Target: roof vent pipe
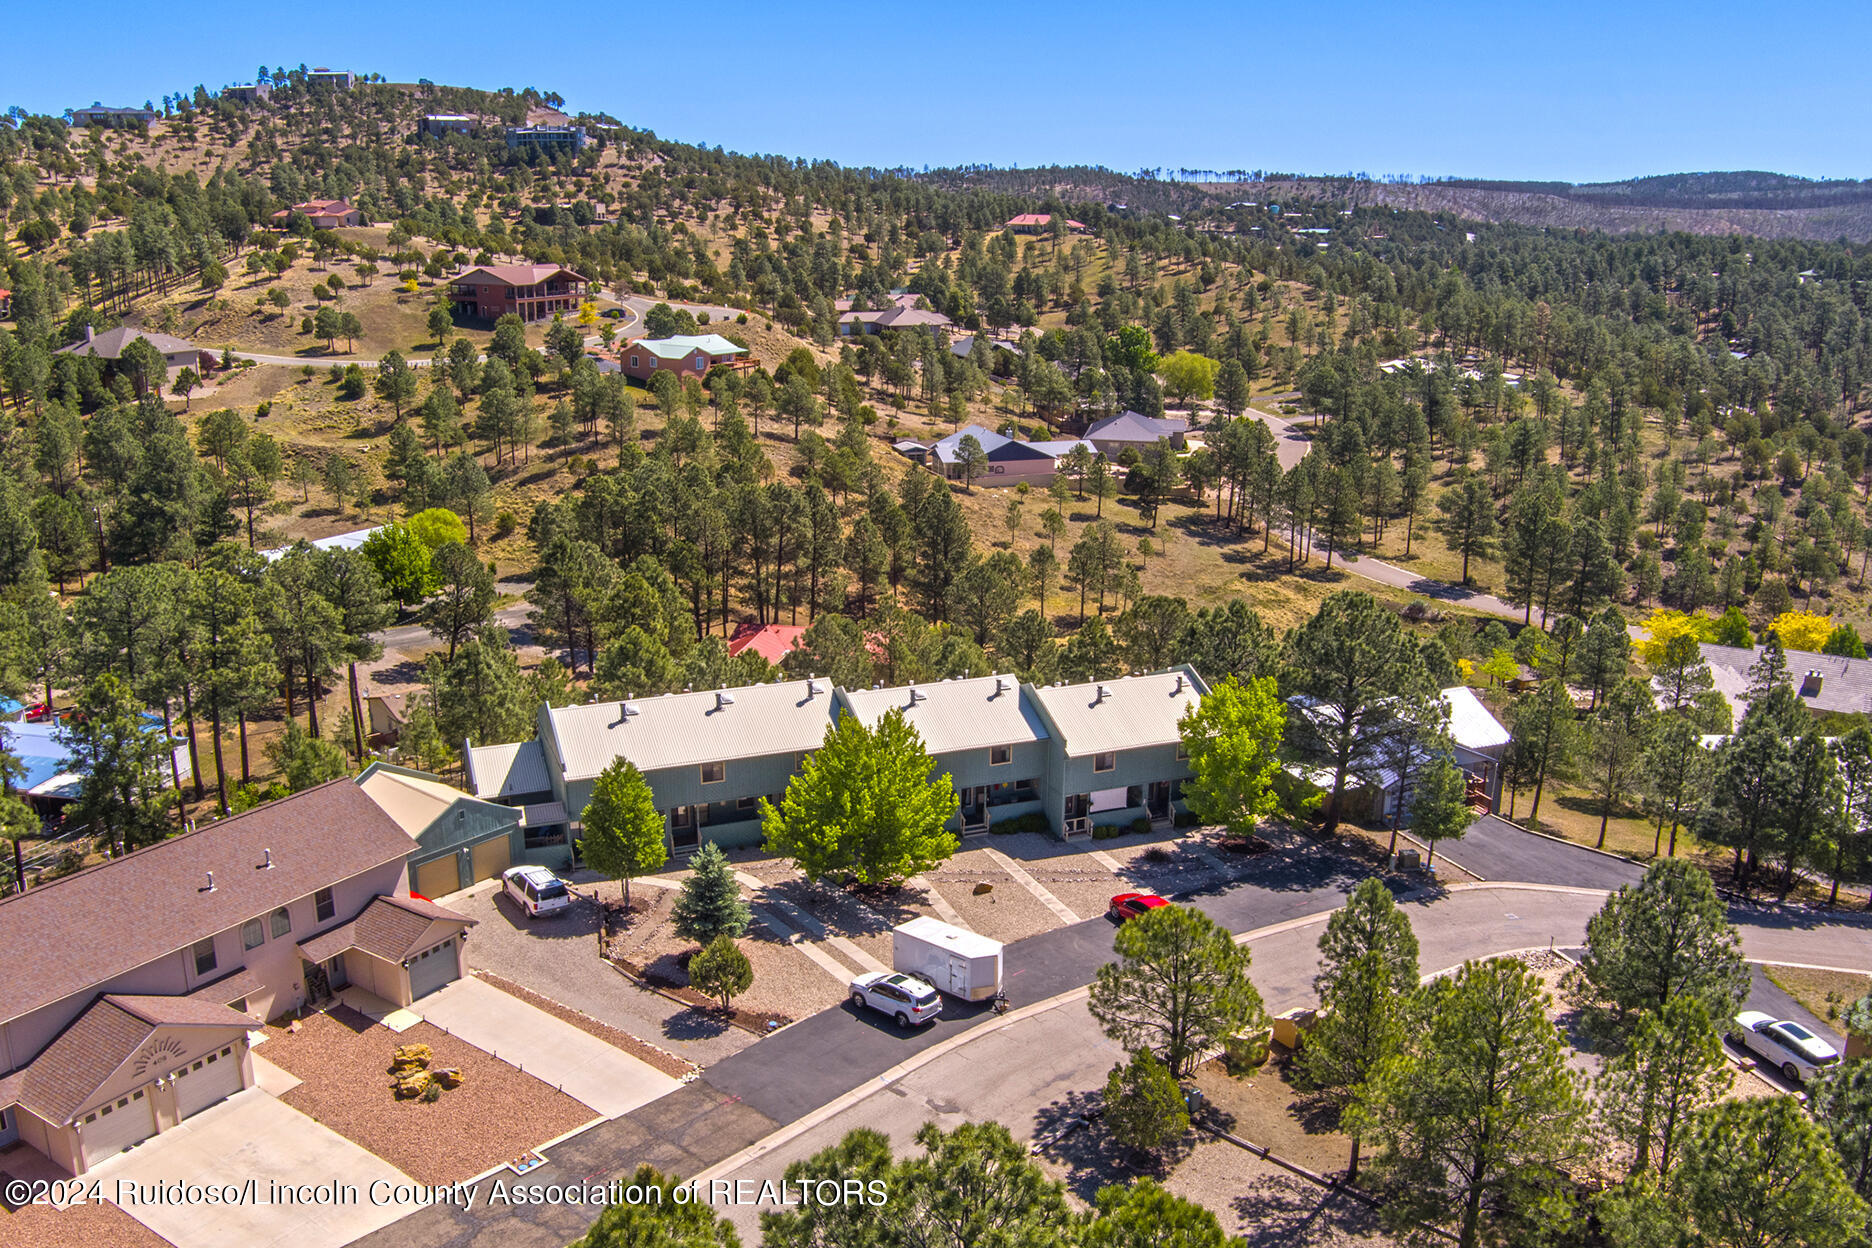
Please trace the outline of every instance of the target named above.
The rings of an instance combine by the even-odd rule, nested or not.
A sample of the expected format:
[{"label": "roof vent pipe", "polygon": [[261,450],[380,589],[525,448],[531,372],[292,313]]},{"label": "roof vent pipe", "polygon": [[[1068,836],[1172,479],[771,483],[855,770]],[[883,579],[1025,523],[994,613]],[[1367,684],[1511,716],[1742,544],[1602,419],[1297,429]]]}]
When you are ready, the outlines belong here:
[{"label": "roof vent pipe", "polygon": [[927,696],[913,686],[909,689],[909,702],[913,706]]},{"label": "roof vent pipe", "polygon": [[716,709],[721,710],[733,705],[735,701],[734,697],[728,691],[723,690],[716,693]]},{"label": "roof vent pipe", "polygon": [[212,871],[206,872],[207,878],[207,882],[205,888],[200,891],[208,892],[215,891],[215,885]]},{"label": "roof vent pipe", "polygon": [[1095,704],[1103,701],[1110,696],[1110,692],[1107,686],[1100,684],[1096,688]]},{"label": "roof vent pipe", "polygon": [[1176,682],[1173,693],[1180,694],[1184,691],[1185,685],[1185,678],[1181,673],[1176,677]]},{"label": "roof vent pipe", "polygon": [[272,858],[271,848],[267,848],[263,850],[264,857],[259,869],[272,869],[274,865]]}]

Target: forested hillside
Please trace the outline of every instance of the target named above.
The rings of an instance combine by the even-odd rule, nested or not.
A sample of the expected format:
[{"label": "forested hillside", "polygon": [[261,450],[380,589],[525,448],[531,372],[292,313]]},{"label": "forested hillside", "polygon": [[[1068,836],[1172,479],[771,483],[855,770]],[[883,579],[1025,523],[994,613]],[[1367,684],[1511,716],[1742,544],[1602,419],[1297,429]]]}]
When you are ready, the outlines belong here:
[{"label": "forested hillside", "polygon": [[[528,736],[538,702],[762,679],[767,669],[723,642],[740,623],[812,624],[789,665],[858,684],[1011,668],[1032,679],[1093,678],[1189,659],[1216,673],[1258,671],[1278,630],[1305,618],[1362,555],[1502,594],[1532,621],[1656,607],[1778,615],[1795,603],[1863,623],[1872,262],[1863,246],[1680,233],[1616,235],[1486,224],[1361,201],[1349,208],[1132,179],[1121,200],[1087,170],[1021,183],[984,171],[913,175],[691,147],[584,115],[592,141],[581,153],[509,149],[503,125],[566,117],[550,95],[366,82],[341,92],[278,70],[271,103],[173,97],[149,130],[71,130],[57,118],[14,116],[0,131],[0,194],[12,312],[1,330],[0,574],[11,688],[87,705],[88,723],[157,705],[200,746],[194,800],[231,803],[328,774],[365,743],[347,704],[353,663],[372,673],[399,607],[435,637],[403,667],[419,696],[405,756],[446,768],[453,744]],[[1068,458],[1053,489],[998,490],[917,470],[891,446],[964,426],[1062,437],[1125,408],[1192,419],[1196,449]],[[476,324],[450,313],[447,277],[464,266],[518,260],[571,265],[604,292],[564,322]],[[747,346],[758,367],[640,390],[593,360],[615,333],[600,304],[643,333],[711,328]],[[171,374],[141,349],[112,362],[59,350],[120,323],[185,337],[228,366]],[[954,321],[953,335],[911,330],[841,339],[838,301],[872,308],[900,289]],[[133,767],[135,813],[103,796],[85,816],[130,842],[173,825],[146,759]],[[262,561],[258,549],[387,523],[374,547]],[[290,204],[345,197],[371,225],[316,231]],[[540,651],[515,651],[491,615],[523,599]],[[470,134],[423,135],[429,112],[475,117]],[[1458,626],[1443,632],[1450,661],[1490,657]],[[1160,189],[1207,203],[1172,216],[1149,208]],[[1055,215],[1037,235],[1003,228],[1019,212]],[[1408,590],[1371,586],[1398,607]]]}]

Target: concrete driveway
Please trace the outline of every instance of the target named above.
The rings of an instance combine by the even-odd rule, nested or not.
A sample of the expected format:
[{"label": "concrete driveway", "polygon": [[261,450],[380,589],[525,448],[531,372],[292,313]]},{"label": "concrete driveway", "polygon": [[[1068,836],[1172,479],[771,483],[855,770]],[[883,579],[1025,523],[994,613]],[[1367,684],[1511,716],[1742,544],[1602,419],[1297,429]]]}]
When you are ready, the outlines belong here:
[{"label": "concrete driveway", "polygon": [[[181,1181],[219,1185],[255,1184],[256,1201],[236,1204],[121,1204],[125,1212],[168,1241],[186,1248],[337,1248],[402,1218],[417,1207],[414,1203],[373,1203],[370,1185],[407,1186],[415,1182],[407,1175],[257,1087],[247,1089],[124,1154],[107,1161],[90,1172],[113,1195],[120,1181],[141,1184]],[[270,1203],[273,1184],[345,1184],[356,1191],[355,1202],[307,1193],[301,1203]]]},{"label": "concrete driveway", "polygon": [[1477,819],[1459,840],[1438,843],[1437,857],[1451,861],[1478,878],[1488,882],[1507,881],[1612,890],[1642,880],[1645,868],[1637,863],[1549,837],[1536,835],[1492,815]]},{"label": "concrete driveway", "polygon": [[597,1038],[482,981],[467,976],[419,1000],[410,1009],[432,1023],[574,1097],[607,1118],[616,1117],[678,1088],[680,1082]]}]

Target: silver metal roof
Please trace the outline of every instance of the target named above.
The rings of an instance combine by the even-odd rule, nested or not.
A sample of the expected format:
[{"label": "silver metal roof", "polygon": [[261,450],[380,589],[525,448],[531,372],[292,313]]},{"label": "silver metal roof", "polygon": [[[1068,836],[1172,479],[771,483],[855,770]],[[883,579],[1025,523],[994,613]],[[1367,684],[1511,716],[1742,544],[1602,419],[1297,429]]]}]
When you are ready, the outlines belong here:
[{"label": "silver metal roof", "polygon": [[872,690],[841,690],[839,694],[859,721],[874,726],[892,707],[902,711],[907,722],[917,730],[932,755],[963,749],[1034,742],[1049,738],[1041,717],[1021,695],[1019,679],[1011,674]]},{"label": "silver metal roof", "polygon": [[469,747],[467,761],[467,777],[474,796],[486,799],[503,799],[552,790],[552,785],[543,748],[538,739],[526,742]]},{"label": "silver metal roof", "polygon": [[1187,664],[1161,673],[1121,677],[1101,682],[1033,688],[1033,693],[1062,741],[1065,755],[1072,757],[1179,742],[1179,723],[1185,710],[1198,704],[1207,687]]},{"label": "silver metal roof", "polygon": [[549,709],[544,716],[544,731],[553,734],[568,782],[594,777],[616,758],[626,758],[643,771],[796,752],[819,747],[836,708],[830,680],[822,679],[706,691]]}]

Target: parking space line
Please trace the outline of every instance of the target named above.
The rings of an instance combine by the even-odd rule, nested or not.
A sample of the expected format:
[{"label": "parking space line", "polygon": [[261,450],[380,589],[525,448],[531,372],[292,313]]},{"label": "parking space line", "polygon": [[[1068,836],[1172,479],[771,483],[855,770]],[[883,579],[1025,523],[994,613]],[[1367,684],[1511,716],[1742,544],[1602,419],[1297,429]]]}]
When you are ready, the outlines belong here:
[{"label": "parking space line", "polygon": [[1056,896],[1037,881],[1017,862],[999,850],[991,847],[983,847],[985,853],[1011,877],[1044,905],[1068,927],[1081,921],[1080,917],[1067,906]]}]

